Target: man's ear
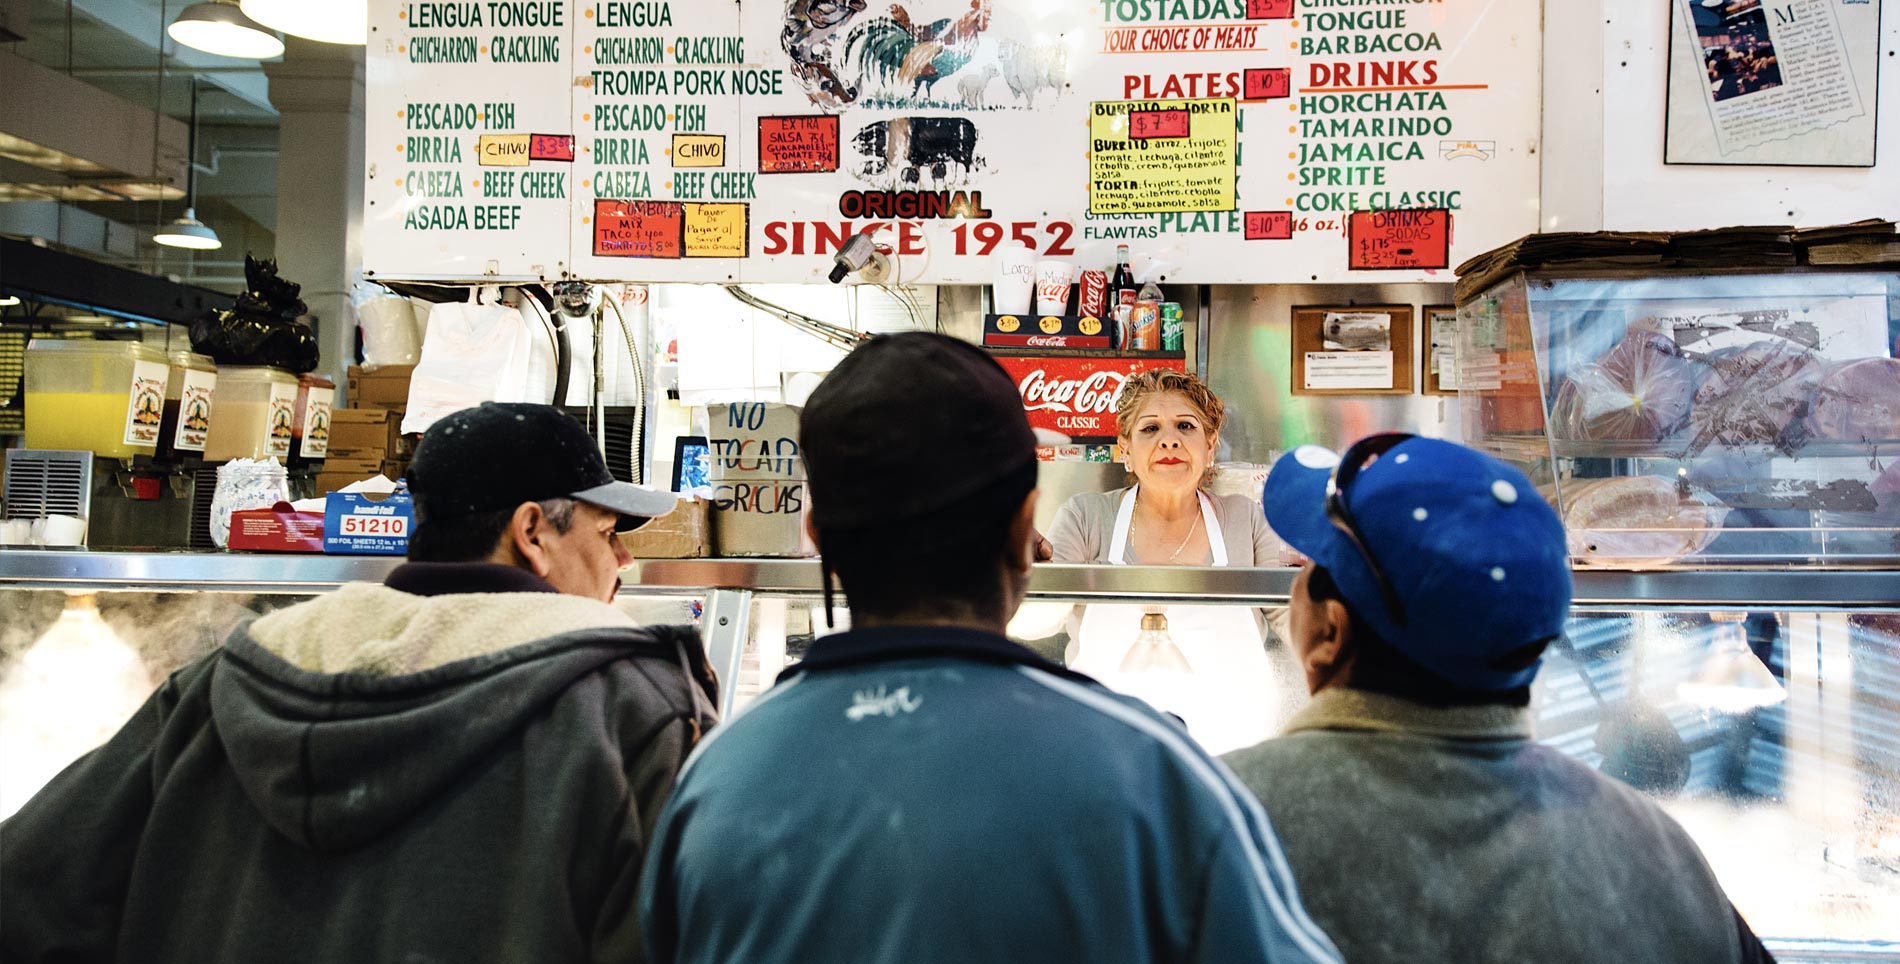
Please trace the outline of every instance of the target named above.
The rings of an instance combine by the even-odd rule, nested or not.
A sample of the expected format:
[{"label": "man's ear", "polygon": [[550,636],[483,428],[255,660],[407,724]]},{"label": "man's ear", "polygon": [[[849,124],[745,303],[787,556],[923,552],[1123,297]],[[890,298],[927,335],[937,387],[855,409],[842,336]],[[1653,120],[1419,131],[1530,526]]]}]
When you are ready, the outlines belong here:
[{"label": "man's ear", "polygon": [[1343,681],[1356,653],[1350,616],[1343,603],[1333,598],[1317,602],[1313,630],[1314,637],[1302,656],[1303,667],[1315,693],[1330,683]]},{"label": "man's ear", "polygon": [[1006,560],[1014,573],[1026,574],[1035,561],[1038,536],[1034,526],[1034,518],[1040,489],[1032,489],[1025,497],[1010,521],[1007,545],[1011,547]]},{"label": "man's ear", "polygon": [[503,542],[510,546],[521,565],[544,579],[551,570],[551,553],[539,542],[550,530],[549,523],[540,505],[534,502],[525,502],[517,506],[509,521]]}]

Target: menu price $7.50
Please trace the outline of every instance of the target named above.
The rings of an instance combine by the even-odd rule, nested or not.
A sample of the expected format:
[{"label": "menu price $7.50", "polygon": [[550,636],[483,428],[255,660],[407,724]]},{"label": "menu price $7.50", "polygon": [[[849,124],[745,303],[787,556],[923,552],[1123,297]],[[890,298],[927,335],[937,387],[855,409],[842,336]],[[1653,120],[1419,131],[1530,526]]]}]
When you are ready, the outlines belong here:
[{"label": "menu price $7.50", "polygon": [[[1017,221],[1009,223],[1007,231],[1002,223],[991,221],[978,221],[973,224],[960,222],[952,229],[955,256],[990,256],[1006,238],[1023,244],[1033,251],[1055,257],[1074,256],[1075,250],[1070,244],[1075,229],[1070,222],[1053,222]],[[1045,237],[1047,241],[1046,249],[1037,243]],[[972,251],[972,239],[976,243]]]},{"label": "menu price $7.50", "polygon": [[339,534],[345,536],[378,536],[399,538],[408,536],[409,517],[402,515],[388,516],[346,515],[339,520]]}]

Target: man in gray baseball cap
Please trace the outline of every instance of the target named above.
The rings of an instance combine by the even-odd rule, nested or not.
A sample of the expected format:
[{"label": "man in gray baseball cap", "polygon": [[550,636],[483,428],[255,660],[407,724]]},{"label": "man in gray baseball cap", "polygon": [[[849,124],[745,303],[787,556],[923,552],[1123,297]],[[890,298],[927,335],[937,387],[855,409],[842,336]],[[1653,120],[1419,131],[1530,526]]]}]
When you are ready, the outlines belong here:
[{"label": "man in gray baseball cap", "polygon": [[550,406],[485,404],[441,419],[427,432],[410,467],[419,519],[407,562],[380,584],[355,583],[249,622],[216,651],[176,672],[110,742],[69,767],[0,828],[5,843],[0,960],[279,961],[634,961],[641,956],[634,887],[656,820],[682,762],[715,719],[716,692],[692,627],[642,627],[609,603],[627,556],[615,533],[668,510],[674,497],[614,481],[584,430]]}]

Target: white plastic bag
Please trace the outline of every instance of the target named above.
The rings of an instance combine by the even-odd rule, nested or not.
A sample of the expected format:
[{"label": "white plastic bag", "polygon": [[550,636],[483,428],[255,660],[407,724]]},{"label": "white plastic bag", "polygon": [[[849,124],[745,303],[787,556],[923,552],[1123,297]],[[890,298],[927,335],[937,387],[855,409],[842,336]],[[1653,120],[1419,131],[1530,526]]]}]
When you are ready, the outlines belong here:
[{"label": "white plastic bag", "polygon": [[391,365],[414,365],[419,359],[420,345],[410,300],[393,294],[383,287],[359,281],[353,286],[351,299],[363,340],[364,365],[369,368]]},{"label": "white plastic bag", "polygon": [[490,301],[436,304],[431,312],[419,362],[414,370],[401,431],[406,434],[424,432],[441,417],[486,401],[547,401],[547,397],[530,397],[528,390],[532,328],[518,309]]}]

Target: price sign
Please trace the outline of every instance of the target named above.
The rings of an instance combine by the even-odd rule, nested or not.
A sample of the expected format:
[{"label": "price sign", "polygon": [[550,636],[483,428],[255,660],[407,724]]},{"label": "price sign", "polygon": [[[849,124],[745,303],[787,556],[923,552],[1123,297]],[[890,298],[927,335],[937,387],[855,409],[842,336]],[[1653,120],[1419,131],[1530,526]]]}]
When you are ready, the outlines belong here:
[{"label": "price sign", "polygon": [[1448,268],[1452,221],[1450,211],[1445,209],[1353,211],[1348,224],[1349,250],[1349,270],[1434,269]]}]

